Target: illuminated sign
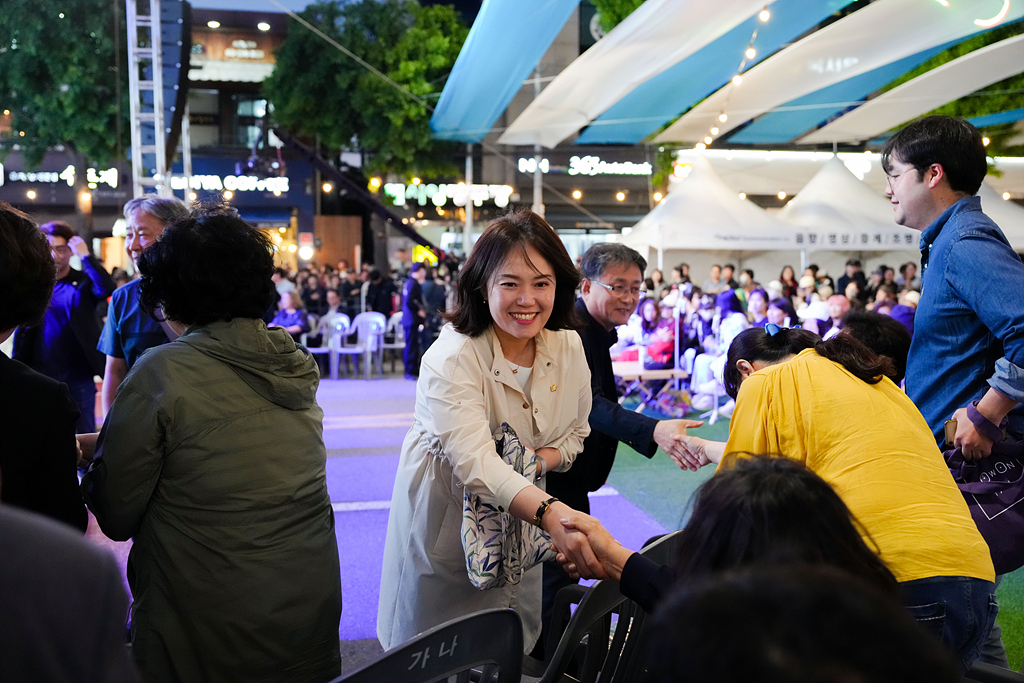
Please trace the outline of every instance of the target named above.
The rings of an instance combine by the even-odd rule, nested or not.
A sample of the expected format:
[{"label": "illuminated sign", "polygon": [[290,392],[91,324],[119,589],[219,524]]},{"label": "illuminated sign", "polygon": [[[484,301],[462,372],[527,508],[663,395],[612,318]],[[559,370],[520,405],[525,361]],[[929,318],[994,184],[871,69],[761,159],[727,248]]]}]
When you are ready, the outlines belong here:
[{"label": "illuminated sign", "polygon": [[[535,173],[537,169],[537,162],[536,158],[519,158],[518,163],[518,170],[522,173]],[[550,168],[549,160],[545,158],[540,161],[540,168],[542,173],[548,173]]]},{"label": "illuminated sign", "polygon": [[582,157],[574,156],[570,158],[570,164],[567,174],[572,175],[652,175],[652,165],[647,162],[638,163],[630,162],[610,162],[602,161],[598,156],[586,156]]},{"label": "illuminated sign", "polygon": [[[632,162],[612,162],[602,161],[598,156],[572,156],[570,160],[570,164],[566,172],[570,175],[652,175],[652,164],[645,162],[638,163]],[[535,158],[518,158],[518,170],[522,173],[535,173],[537,169],[537,162]],[[540,169],[542,173],[550,173],[550,161],[545,158],[540,161]]]},{"label": "illuminated sign", "polygon": [[198,189],[209,191],[219,191],[228,190],[234,192],[279,192],[284,193],[289,191],[289,179],[285,177],[274,177],[262,179],[251,176],[243,176],[193,175],[189,178],[182,176],[171,176],[171,186],[172,190]]},{"label": "illuminated sign", "polygon": [[465,183],[451,184],[415,184],[389,183],[384,185],[384,193],[391,198],[395,206],[405,206],[408,200],[414,200],[421,206],[425,206],[429,200],[436,206],[443,206],[450,200],[457,206],[465,206],[469,198],[475,206],[481,206],[484,201],[493,200],[496,206],[503,207],[508,204],[513,188],[507,185],[492,185],[474,184],[469,191]]},{"label": "illuminated sign", "polygon": [[[2,165],[0,165],[0,185],[2,185],[5,179],[12,182],[23,182],[56,184],[62,181],[72,188],[75,184],[76,178],[76,172],[74,165],[69,165],[62,171],[39,171],[35,172],[13,171],[5,174]],[[116,189],[118,185],[118,170],[114,168],[99,170],[92,168],[88,168],[86,174],[88,184],[91,189],[95,189],[99,183],[104,183]]]},{"label": "illuminated sign", "polygon": [[223,53],[225,58],[244,59],[264,59],[266,55],[265,50],[257,48],[257,42],[250,40],[233,40],[231,46],[224,49]]}]

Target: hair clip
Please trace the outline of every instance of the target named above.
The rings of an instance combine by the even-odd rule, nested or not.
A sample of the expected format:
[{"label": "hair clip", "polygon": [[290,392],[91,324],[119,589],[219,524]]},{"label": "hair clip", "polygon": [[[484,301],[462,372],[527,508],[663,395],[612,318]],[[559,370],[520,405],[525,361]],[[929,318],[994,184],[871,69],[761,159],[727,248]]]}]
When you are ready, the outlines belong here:
[{"label": "hair clip", "polygon": [[778,325],[771,323],[765,324],[765,330],[767,334],[771,337],[773,337],[781,331],[789,329],[791,328],[781,327]]}]

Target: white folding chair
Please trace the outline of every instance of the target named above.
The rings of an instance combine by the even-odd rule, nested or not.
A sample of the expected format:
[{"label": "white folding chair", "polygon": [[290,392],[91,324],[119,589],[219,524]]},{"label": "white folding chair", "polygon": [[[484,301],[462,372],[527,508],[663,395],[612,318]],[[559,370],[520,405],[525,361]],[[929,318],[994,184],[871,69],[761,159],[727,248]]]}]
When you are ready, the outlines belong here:
[{"label": "white folding chair", "polygon": [[[383,314],[371,311],[357,315],[343,334],[334,334],[338,338],[337,353],[342,356],[355,355],[362,356],[363,360],[364,378],[368,380],[370,375],[370,364],[375,360],[379,371],[383,377],[382,358],[384,332],[386,328],[386,320]],[[340,341],[354,329],[356,333],[356,341],[354,345],[342,345]],[[336,372],[331,379],[338,378]]]},{"label": "white folding chair", "polygon": [[[405,347],[404,328],[402,324],[402,313],[398,312],[391,315],[388,320],[385,332],[385,340],[383,344],[383,349],[398,352],[392,354],[392,372],[395,372],[395,362],[396,356],[403,352]],[[386,341],[389,337],[393,341]]]}]

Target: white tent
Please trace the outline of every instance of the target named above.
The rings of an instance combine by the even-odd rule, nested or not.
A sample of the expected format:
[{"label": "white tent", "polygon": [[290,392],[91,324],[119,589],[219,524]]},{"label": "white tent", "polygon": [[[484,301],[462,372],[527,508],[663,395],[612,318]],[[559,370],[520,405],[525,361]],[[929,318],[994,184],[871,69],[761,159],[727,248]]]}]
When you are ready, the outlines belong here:
[{"label": "white tent", "polygon": [[727,186],[705,157],[697,155],[692,164],[692,169],[686,180],[674,183],[667,197],[637,224],[621,241],[634,248],[648,247],[660,250],[720,250],[731,251],[797,249],[794,229],[771,216],[767,212],[746,199],[741,199],[737,192]]},{"label": "white tent", "polygon": [[1024,208],[1014,202],[1004,200],[988,183],[983,182],[978,194],[982,202],[982,209],[1001,229],[1013,248],[1018,251],[1024,250]]},{"label": "white tent", "polygon": [[917,250],[921,233],[895,224],[891,203],[855,177],[838,157],[833,157],[779,213],[777,217],[798,227],[797,240],[799,248],[810,250],[874,251]]}]

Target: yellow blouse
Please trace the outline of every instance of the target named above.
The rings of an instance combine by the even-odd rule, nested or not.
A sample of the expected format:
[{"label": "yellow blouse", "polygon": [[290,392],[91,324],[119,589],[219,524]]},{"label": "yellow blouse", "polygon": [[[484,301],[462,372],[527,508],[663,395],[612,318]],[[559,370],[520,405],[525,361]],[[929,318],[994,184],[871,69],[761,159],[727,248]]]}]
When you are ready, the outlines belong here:
[{"label": "yellow blouse", "polygon": [[949,473],[926,422],[912,401],[887,378],[876,384],[866,384],[839,365],[807,349],[792,360],[754,373],[742,383],[731,422],[725,453],[781,454],[800,461],[832,485],[870,536],[864,540],[879,551],[880,556],[900,582],[939,576],[962,576],[994,581],[994,570],[988,548],[971,517],[967,505]]}]

